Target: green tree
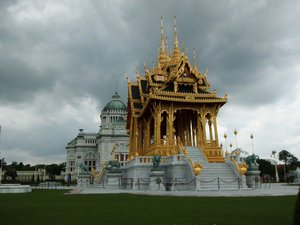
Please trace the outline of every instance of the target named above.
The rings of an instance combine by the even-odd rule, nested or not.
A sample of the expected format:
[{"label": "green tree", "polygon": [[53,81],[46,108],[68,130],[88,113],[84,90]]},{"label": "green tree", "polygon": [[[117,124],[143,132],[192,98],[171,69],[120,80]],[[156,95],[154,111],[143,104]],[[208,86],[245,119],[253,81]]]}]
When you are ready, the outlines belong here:
[{"label": "green tree", "polygon": [[283,161],[284,163],[284,180],[286,180],[286,171],[287,173],[286,168],[289,163],[290,164],[294,163],[298,161],[297,157],[296,157],[292,154],[286,150],[283,150],[279,152],[279,160]]},{"label": "green tree", "polygon": [[49,175],[53,181],[55,179],[55,175],[60,175],[61,173],[65,168],[65,163],[60,163],[62,164],[57,165],[59,164],[54,164],[46,165],[46,171],[48,175],[49,173]]},{"label": "green tree", "polygon": [[272,165],[271,162],[264,159],[258,159],[257,162],[259,165],[259,170],[261,171],[261,175],[269,175],[275,179],[275,165]]},{"label": "green tree", "polygon": [[14,182],[17,176],[16,170],[14,169],[10,166],[7,166],[5,167],[4,180],[8,180],[7,179],[9,176]]}]

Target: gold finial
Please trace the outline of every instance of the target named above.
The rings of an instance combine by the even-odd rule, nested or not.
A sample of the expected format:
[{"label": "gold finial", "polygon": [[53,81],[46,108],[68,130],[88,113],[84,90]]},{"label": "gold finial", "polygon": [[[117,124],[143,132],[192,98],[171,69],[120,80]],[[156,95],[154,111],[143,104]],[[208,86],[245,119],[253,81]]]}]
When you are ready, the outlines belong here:
[{"label": "gold finial", "polygon": [[182,51],[184,54],[185,48],[185,43],[183,41],[182,46]]},{"label": "gold finial", "polygon": [[177,30],[176,23],[176,15],[174,18],[174,48],[171,60],[171,64],[177,64],[180,57],[181,57],[180,52],[180,50],[178,44]]},{"label": "gold finial", "polygon": [[235,128],[234,132],[235,138],[236,136],[236,150],[238,147],[237,140],[237,136],[238,132]]},{"label": "gold finial", "polygon": [[167,59],[167,55],[165,49],[164,34],[163,17],[161,17],[161,39],[158,55],[158,64],[161,64],[162,67],[165,67],[166,65]]},{"label": "gold finial", "polygon": [[163,20],[163,16],[161,16],[161,37],[160,50],[162,53],[165,49],[164,38],[164,31]]},{"label": "gold finial", "polygon": [[227,134],[225,132],[224,134],[224,138],[226,139],[227,138]]},{"label": "gold finial", "polygon": [[198,68],[197,67],[196,62],[196,51],[194,47],[193,50],[193,55],[194,65],[194,69]]},{"label": "gold finial", "polygon": [[127,73],[125,73],[124,78],[128,81],[126,82],[130,83],[130,81]]},{"label": "gold finial", "polygon": [[177,29],[176,20],[176,16],[174,16],[174,49],[177,48],[178,50],[178,44]]},{"label": "gold finial", "polygon": [[208,72],[208,68],[206,68],[205,76],[207,76]]},{"label": "gold finial", "polygon": [[136,66],[134,66],[134,70],[137,76],[138,75],[140,74],[138,71],[138,70]]},{"label": "gold finial", "polygon": [[166,51],[168,54],[168,36],[166,34]]}]

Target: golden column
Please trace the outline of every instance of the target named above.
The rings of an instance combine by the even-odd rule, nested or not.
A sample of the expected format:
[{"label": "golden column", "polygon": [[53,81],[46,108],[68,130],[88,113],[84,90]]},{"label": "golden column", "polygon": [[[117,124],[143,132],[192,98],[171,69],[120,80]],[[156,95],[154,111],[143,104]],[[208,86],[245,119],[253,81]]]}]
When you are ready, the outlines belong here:
[{"label": "golden column", "polygon": [[215,138],[215,142],[216,146],[219,146],[218,136],[217,127],[217,118],[215,114],[213,117],[214,128]]},{"label": "golden column", "polygon": [[203,138],[202,141],[203,139],[203,144],[206,145],[207,144],[206,129],[206,119],[204,114],[202,114],[202,119],[201,117],[203,129]]},{"label": "golden column", "polygon": [[169,108],[168,113],[168,126],[167,130],[168,134],[167,139],[167,143],[170,145],[174,145],[174,130],[173,126],[174,118],[173,111],[173,107],[172,104]]},{"label": "golden column", "polygon": [[160,104],[156,107],[155,112],[155,116],[154,121],[155,119],[155,125],[154,129],[155,135],[154,133],[155,138],[154,143],[156,144],[160,144],[161,140],[160,136],[161,136],[161,109]]},{"label": "golden column", "polygon": [[213,139],[212,128],[212,124],[211,119],[212,118],[208,119],[209,130],[210,138],[210,142],[212,145]]},{"label": "golden column", "polygon": [[146,119],[148,120],[144,120],[145,126],[146,127],[145,132],[145,143],[144,152],[147,151],[148,151],[148,147],[150,144],[150,122],[151,118]]},{"label": "golden column", "polygon": [[134,150],[137,154],[138,152],[138,139],[139,135],[137,121],[138,118],[136,117],[134,117],[134,148],[135,148]]},{"label": "golden column", "polygon": [[201,114],[199,113],[197,113],[197,143],[199,147],[200,147],[203,142],[203,130],[201,128]]}]

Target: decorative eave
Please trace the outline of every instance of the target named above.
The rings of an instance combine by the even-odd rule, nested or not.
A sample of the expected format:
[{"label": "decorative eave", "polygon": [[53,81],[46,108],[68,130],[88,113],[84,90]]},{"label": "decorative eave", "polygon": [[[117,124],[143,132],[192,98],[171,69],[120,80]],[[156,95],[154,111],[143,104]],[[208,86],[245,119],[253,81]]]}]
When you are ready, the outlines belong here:
[{"label": "decorative eave", "polygon": [[221,103],[222,105],[226,103],[227,101],[227,99],[223,98],[214,97],[216,98],[203,97],[196,97],[191,95],[177,96],[165,96],[152,94],[150,97],[152,99],[169,101],[178,102],[201,103]]}]

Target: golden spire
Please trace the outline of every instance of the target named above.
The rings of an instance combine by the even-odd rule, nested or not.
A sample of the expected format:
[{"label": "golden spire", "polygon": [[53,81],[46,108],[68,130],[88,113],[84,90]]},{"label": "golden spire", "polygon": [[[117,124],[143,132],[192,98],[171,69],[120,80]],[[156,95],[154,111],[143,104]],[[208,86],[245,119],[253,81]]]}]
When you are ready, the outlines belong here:
[{"label": "golden spire", "polygon": [[164,36],[164,31],[163,20],[163,16],[161,16],[161,36],[160,51],[161,53],[165,51]]},{"label": "golden spire", "polygon": [[176,15],[174,18],[174,48],[172,58],[172,64],[177,64],[177,62],[180,56],[180,52],[178,44],[177,30],[176,23]]},{"label": "golden spire", "polygon": [[168,36],[166,34],[166,51],[168,55]]},{"label": "golden spire", "polygon": [[168,65],[170,61],[170,59],[169,47],[168,42],[168,37],[166,34],[166,61]]},{"label": "golden spire", "polygon": [[176,48],[177,49],[178,49],[179,52],[178,42],[177,31],[176,20],[176,16],[174,16],[174,52]]},{"label": "golden spire", "polygon": [[162,15],[161,17],[161,36],[160,47],[159,51],[158,64],[161,64],[162,67],[165,67],[166,65],[167,57],[165,49],[164,34],[163,17]]},{"label": "golden spire", "polygon": [[196,51],[194,47],[193,49],[193,55],[194,65],[194,69],[197,69],[196,60]]}]

